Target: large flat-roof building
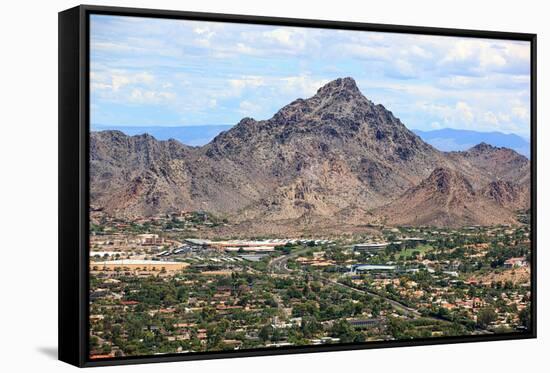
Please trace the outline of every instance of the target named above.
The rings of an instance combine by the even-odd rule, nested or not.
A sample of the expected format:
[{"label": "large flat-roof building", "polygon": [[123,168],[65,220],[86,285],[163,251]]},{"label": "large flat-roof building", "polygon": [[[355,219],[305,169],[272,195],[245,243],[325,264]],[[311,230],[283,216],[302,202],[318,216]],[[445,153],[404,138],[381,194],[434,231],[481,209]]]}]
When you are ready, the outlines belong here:
[{"label": "large flat-roof building", "polygon": [[214,249],[222,251],[233,252],[243,251],[246,252],[267,252],[274,251],[275,247],[284,245],[290,241],[288,240],[253,240],[249,241],[245,240],[237,240],[215,241],[199,239],[185,239],[185,242],[191,245]]},{"label": "large flat-roof building", "polygon": [[353,327],[357,329],[366,329],[368,328],[380,326],[382,324],[382,320],[377,318],[373,318],[369,319],[349,319],[347,320],[352,326]]},{"label": "large flat-roof building", "polygon": [[392,271],[396,270],[396,266],[390,265],[380,265],[362,264],[358,264],[360,265],[355,265],[351,266],[352,272],[357,272],[376,271]]},{"label": "large flat-roof building", "polygon": [[374,252],[383,250],[391,243],[385,242],[380,242],[378,243],[364,243],[356,244],[352,247],[354,251],[363,252]]},{"label": "large flat-roof building", "polygon": [[168,272],[172,272],[182,270],[189,266],[189,263],[183,262],[173,262],[149,260],[134,260],[131,259],[127,260],[94,261],[90,262],[90,270],[138,270],[158,272],[162,271],[163,269]]},{"label": "large flat-roof building", "polygon": [[157,234],[153,234],[147,233],[146,234],[142,234],[138,235],[139,242],[143,245],[160,245],[164,243],[164,239]]}]

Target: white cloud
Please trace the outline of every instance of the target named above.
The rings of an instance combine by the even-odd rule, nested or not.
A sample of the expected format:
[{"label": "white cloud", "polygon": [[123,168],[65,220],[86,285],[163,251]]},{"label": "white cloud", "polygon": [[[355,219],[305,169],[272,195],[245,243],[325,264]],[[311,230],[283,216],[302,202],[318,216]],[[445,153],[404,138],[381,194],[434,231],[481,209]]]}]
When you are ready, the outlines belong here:
[{"label": "white cloud", "polygon": [[472,77],[459,75],[453,75],[446,77],[439,79],[439,83],[444,86],[451,88],[458,89],[469,87],[476,83],[480,81],[480,79],[476,79]]},{"label": "white cloud", "polygon": [[528,62],[530,59],[530,49],[527,43],[507,43],[503,45],[504,53],[510,57],[519,59]]},{"label": "white cloud", "polygon": [[452,105],[447,105],[430,103],[424,102],[417,105],[417,109],[424,111],[439,119],[440,120],[434,121],[438,123],[443,122],[443,127],[451,127],[456,128],[461,126],[469,128],[472,126],[475,116],[474,112],[469,104],[463,101],[459,101]]},{"label": "white cloud", "polygon": [[256,116],[256,113],[261,111],[261,106],[250,101],[246,100],[240,102],[239,107],[239,111],[244,115],[249,117],[253,117]]},{"label": "white cloud", "polygon": [[470,40],[459,40],[453,45],[444,57],[442,62],[463,61],[468,59],[474,56],[474,50],[478,42]]},{"label": "white cloud", "polygon": [[405,59],[399,59],[395,61],[395,67],[397,74],[401,76],[402,77],[409,77],[409,78],[414,76],[418,73],[417,72],[414,66],[410,62]]},{"label": "white cloud", "polygon": [[243,77],[236,79],[230,79],[229,82],[230,86],[238,90],[241,90],[245,88],[256,88],[261,86],[265,84],[265,81],[263,77],[259,76],[243,76]]},{"label": "white cloud", "polygon": [[430,58],[432,57],[432,53],[431,53],[427,50],[424,48],[417,45],[411,45],[409,53],[411,54],[425,59]]},{"label": "white cloud", "polygon": [[498,116],[491,111],[487,111],[483,116],[483,120],[487,123],[494,125],[498,125],[499,121]]},{"label": "white cloud", "polygon": [[294,31],[288,28],[278,28],[273,30],[264,32],[263,34],[267,39],[271,39],[277,41],[277,42],[286,46],[293,46],[293,39],[296,39]]},{"label": "white cloud", "polygon": [[93,89],[109,89],[115,92],[126,86],[137,84],[151,84],[155,81],[155,77],[151,74],[147,72],[131,73],[121,70],[105,70],[100,72],[94,71],[90,74],[91,85]]},{"label": "white cloud", "polygon": [[511,121],[511,115],[507,113],[503,113],[501,111],[498,115],[499,121],[504,122],[506,123]]},{"label": "white cloud", "polygon": [[474,119],[474,115],[470,106],[470,105],[465,102],[460,101],[456,103],[456,110],[459,114],[462,120],[467,123],[471,123]]},{"label": "white cloud", "polygon": [[241,76],[237,78],[232,78],[222,83],[222,87],[221,88],[210,93],[211,96],[215,98],[221,98],[240,97],[245,91],[249,90],[253,90],[266,85],[265,78],[261,76],[251,75]]},{"label": "white cloud", "polygon": [[244,53],[256,56],[291,55],[301,55],[305,54],[312,55],[317,54],[322,44],[317,39],[319,35],[322,31],[314,29],[306,29],[291,27],[262,27],[254,26],[244,30],[238,34],[238,38],[233,38],[233,40],[229,40],[225,43],[234,45],[232,52]]},{"label": "white cloud", "polygon": [[194,28],[193,27],[193,32],[198,35],[200,36],[196,41],[198,45],[205,47],[209,47],[211,44],[211,40],[216,34],[216,33],[211,27],[207,26],[198,26]]},{"label": "white cloud", "polygon": [[530,54],[529,43],[518,43],[507,41],[471,39],[463,39],[451,44],[452,46],[446,50],[445,54],[440,63],[449,66],[456,65],[457,69],[461,69],[479,74],[491,72],[499,72],[514,73],[520,71],[524,72],[528,64]]},{"label": "white cloud", "polygon": [[339,49],[341,53],[347,54],[351,57],[357,57],[366,59],[371,60],[377,60],[375,59],[384,60],[389,60],[391,57],[391,51],[388,47],[383,47],[350,43],[351,44],[346,44],[337,49]]},{"label": "white cloud", "polygon": [[529,120],[530,114],[530,110],[525,106],[516,106],[512,108],[512,114],[516,117],[523,120]]},{"label": "white cloud", "polygon": [[481,67],[504,67],[507,63],[507,59],[502,55],[494,52],[493,50],[483,49],[480,54],[479,58]]},{"label": "white cloud", "polygon": [[116,53],[125,52],[134,52],[142,50],[137,47],[125,43],[105,42],[97,41],[91,42],[91,49],[96,50],[103,50],[111,52],[118,52]]},{"label": "white cloud", "polygon": [[236,47],[237,52],[245,54],[252,54],[254,53],[254,49],[247,45],[243,43],[238,43],[237,42]]},{"label": "white cloud", "polygon": [[129,98],[130,102],[136,103],[149,104],[155,104],[175,99],[175,94],[170,92],[166,92],[150,90],[146,90],[138,88],[136,88],[131,91]]},{"label": "white cloud", "polygon": [[322,79],[314,78],[307,74],[302,75],[285,77],[279,79],[282,83],[282,89],[288,92],[292,92],[296,95],[305,98],[309,97],[315,94],[318,89],[329,81],[328,79]]},{"label": "white cloud", "polygon": [[101,67],[91,72],[90,76],[92,93],[105,100],[115,102],[135,104],[137,103],[146,104],[158,104],[176,99],[176,94],[170,90],[174,85],[170,82],[164,82],[160,80],[152,74],[146,71],[136,72],[130,72],[125,70],[102,68]]},{"label": "white cloud", "polygon": [[198,26],[193,28],[193,32],[200,35],[204,35],[207,37],[211,37],[216,34],[215,33],[210,27],[206,26]]}]

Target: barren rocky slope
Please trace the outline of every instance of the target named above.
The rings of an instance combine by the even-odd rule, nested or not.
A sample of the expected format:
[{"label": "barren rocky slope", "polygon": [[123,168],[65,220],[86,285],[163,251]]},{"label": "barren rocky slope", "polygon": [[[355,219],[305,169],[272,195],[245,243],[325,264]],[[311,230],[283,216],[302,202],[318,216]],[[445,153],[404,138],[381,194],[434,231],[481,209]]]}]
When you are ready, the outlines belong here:
[{"label": "barren rocky slope", "polygon": [[[376,105],[362,95],[352,78],[336,79],[321,88],[312,98],[294,100],[269,119],[261,122],[247,117],[203,147],[188,147],[174,140],[158,141],[147,135],[130,137],[115,131],[92,132],[90,153],[91,203],[113,214],[123,216],[148,215],[173,211],[202,209],[225,216],[251,231],[261,231],[269,225],[283,231],[288,227],[308,229],[324,226],[355,226],[382,219],[397,224],[403,223],[449,225],[454,223],[487,224],[513,222],[512,209],[528,207],[529,160],[511,150],[481,144],[465,152],[442,153],[424,142],[382,105]],[[487,212],[468,212],[468,208],[451,211],[441,197],[428,198],[430,193],[438,191],[430,187],[438,176],[449,179],[455,194],[455,204],[465,204],[472,209],[476,206],[487,206]],[[397,209],[399,198],[406,198],[411,209],[401,212]],[[413,210],[418,208],[426,210],[420,218]],[[414,206],[410,200],[411,195],[419,204]]]},{"label": "barren rocky slope", "polygon": [[[516,220],[514,210],[506,207],[519,207],[521,202],[519,195],[511,192],[504,187],[508,183],[491,182],[489,186],[481,191],[476,191],[470,182],[461,173],[444,168],[436,168],[429,177],[424,180],[418,185],[408,190],[401,196],[391,203],[382,207],[375,212],[376,216],[381,218],[383,223],[391,225],[412,225],[417,226],[428,225],[457,227],[474,224],[482,225],[505,224],[514,224]],[[495,187],[496,183],[503,188]]]}]

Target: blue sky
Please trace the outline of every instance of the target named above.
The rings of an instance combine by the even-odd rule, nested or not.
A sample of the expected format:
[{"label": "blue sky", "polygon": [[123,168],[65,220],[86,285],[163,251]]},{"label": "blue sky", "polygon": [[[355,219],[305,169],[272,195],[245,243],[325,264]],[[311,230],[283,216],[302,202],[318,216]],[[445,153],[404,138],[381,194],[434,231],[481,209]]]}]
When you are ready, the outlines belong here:
[{"label": "blue sky", "polygon": [[529,43],[525,42],[415,35],[205,22],[116,16],[92,15],[91,20],[91,125],[132,126],[178,126],[234,124],[246,116],[260,120],[269,118],[280,108],[298,97],[305,98],[312,96],[321,85],[339,77],[352,76],[365,96],[389,109],[410,128],[425,130],[451,128],[512,133],[525,137],[529,136],[530,70]]}]

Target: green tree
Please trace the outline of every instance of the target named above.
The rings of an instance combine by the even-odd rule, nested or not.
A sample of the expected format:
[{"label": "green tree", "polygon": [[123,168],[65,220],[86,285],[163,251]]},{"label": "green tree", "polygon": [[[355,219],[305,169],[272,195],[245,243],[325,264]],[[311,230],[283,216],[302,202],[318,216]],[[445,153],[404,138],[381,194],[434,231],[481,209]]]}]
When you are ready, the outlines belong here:
[{"label": "green tree", "polygon": [[494,309],[489,307],[480,310],[477,315],[477,325],[482,328],[486,328],[489,324],[497,319],[497,315]]},{"label": "green tree", "polygon": [[357,342],[363,342],[364,338],[363,334],[356,331],[348,321],[344,320],[337,321],[339,322],[334,323],[330,331],[330,333],[333,337],[340,338],[340,342],[344,343]]},{"label": "green tree", "polygon": [[264,325],[260,330],[258,336],[263,342],[265,342],[270,339],[271,334],[273,329],[271,325]]},{"label": "green tree", "polygon": [[531,327],[531,308],[532,307],[528,306],[519,312],[519,316],[520,324],[524,327],[528,329],[532,328]]}]

